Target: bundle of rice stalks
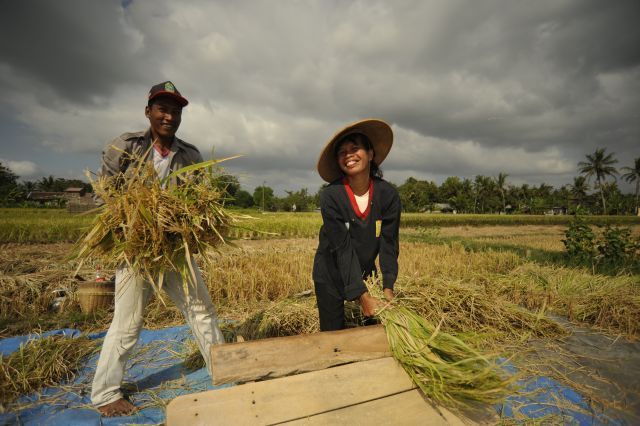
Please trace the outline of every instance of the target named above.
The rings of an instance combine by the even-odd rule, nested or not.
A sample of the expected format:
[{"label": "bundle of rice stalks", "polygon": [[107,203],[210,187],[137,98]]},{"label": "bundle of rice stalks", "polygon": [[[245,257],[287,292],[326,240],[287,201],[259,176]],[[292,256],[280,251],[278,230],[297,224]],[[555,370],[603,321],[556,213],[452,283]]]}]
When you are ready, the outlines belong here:
[{"label": "bundle of rice stalks", "polygon": [[[442,320],[436,327],[412,310],[402,305],[401,300],[387,303],[376,314],[384,326],[392,354],[424,394],[440,402],[460,404],[470,400],[492,403],[500,401],[511,392],[510,385],[516,378],[508,378],[499,365],[457,337],[441,331]],[[371,294],[382,299],[381,287],[369,281],[368,286]]]},{"label": "bundle of rice stalks", "polygon": [[60,336],[51,336],[34,340],[20,346],[18,350],[0,359],[0,403],[5,404],[14,401],[17,397],[37,391],[48,386],[55,386],[63,381],[72,379],[74,374],[81,365],[83,359],[97,350],[97,344],[95,340],[90,340],[86,337],[72,338]]},{"label": "bundle of rice stalks", "polygon": [[162,286],[164,272],[173,271],[180,273],[184,280],[196,280],[192,258],[193,253],[204,253],[225,242],[225,232],[235,219],[225,210],[226,190],[223,175],[217,164],[228,159],[208,161],[188,166],[174,172],[162,180],[157,178],[152,162],[136,158],[130,158],[137,166],[131,167],[125,176],[101,177],[91,182],[97,196],[104,201],[91,229],[78,243],[75,256],[80,262],[78,269],[86,259],[92,259],[112,268],[124,264],[149,281],[159,293]]}]

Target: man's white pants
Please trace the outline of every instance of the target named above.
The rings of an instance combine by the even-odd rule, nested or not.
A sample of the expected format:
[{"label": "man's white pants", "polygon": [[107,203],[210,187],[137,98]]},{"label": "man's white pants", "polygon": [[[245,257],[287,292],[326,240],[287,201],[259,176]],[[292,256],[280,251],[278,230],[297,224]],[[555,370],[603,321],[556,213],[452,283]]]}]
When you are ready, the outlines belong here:
[{"label": "man's white pants", "polygon": [[[96,406],[106,405],[123,397],[120,388],[124,375],[126,363],[133,347],[137,341],[143,324],[143,312],[153,290],[149,282],[134,274],[126,267],[116,269],[115,298],[115,308],[112,322],[104,340],[92,386],[91,402]],[[219,328],[216,313],[206,286],[196,264],[192,261],[197,279],[195,283],[187,282],[187,291],[185,292],[182,278],[175,272],[165,274],[163,285],[163,289],[182,312],[195,337],[200,350],[205,360],[208,371],[211,373],[211,364],[210,345],[224,342],[224,338]]]}]

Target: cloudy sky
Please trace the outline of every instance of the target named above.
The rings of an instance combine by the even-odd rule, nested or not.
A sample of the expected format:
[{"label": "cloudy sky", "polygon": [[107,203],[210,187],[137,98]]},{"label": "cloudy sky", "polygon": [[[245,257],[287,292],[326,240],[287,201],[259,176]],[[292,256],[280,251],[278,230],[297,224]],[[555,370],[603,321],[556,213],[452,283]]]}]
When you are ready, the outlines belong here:
[{"label": "cloudy sky", "polygon": [[250,191],[265,181],[279,192],[305,187],[314,193],[322,183],[314,167],[323,144],[346,123],[371,116],[389,121],[395,133],[394,147],[383,166],[386,178],[400,185],[408,176],[442,182],[445,177],[508,174],[510,183],[564,185],[577,175],[577,162],[600,146],[615,154],[623,167],[640,156],[640,8],[638,0],[366,1],[327,0],[267,1],[193,1],[135,0],[113,1],[60,0],[56,1],[5,1],[0,16],[0,161],[26,180],[48,175],[69,178],[83,177],[83,169],[97,170],[102,146],[121,133],[146,129],[143,111],[150,85],[170,79],[191,102],[185,110],[179,136],[198,146],[205,155],[245,154],[243,158],[226,163],[229,171],[240,176],[243,187]]}]

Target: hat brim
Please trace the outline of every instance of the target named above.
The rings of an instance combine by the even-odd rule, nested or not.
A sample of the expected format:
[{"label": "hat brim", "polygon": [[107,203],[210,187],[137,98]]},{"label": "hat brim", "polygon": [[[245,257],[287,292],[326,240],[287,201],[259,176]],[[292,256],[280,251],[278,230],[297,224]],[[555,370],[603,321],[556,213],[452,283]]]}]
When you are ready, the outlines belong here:
[{"label": "hat brim", "polygon": [[189,103],[187,99],[173,92],[165,91],[158,91],[160,92],[156,92],[153,96],[149,97],[149,101],[153,99],[155,99],[159,97],[169,97],[177,101],[181,106],[181,107],[185,107]]},{"label": "hat brim", "polygon": [[340,178],[343,174],[338,165],[335,155],[335,144],[347,135],[355,133],[361,133],[367,136],[371,142],[374,153],[374,161],[378,166],[382,163],[389,153],[393,143],[393,133],[391,127],[384,121],[377,119],[366,119],[352,123],[348,125],[333,136],[327,143],[321,153],[317,163],[317,170],[323,180],[330,183]]}]

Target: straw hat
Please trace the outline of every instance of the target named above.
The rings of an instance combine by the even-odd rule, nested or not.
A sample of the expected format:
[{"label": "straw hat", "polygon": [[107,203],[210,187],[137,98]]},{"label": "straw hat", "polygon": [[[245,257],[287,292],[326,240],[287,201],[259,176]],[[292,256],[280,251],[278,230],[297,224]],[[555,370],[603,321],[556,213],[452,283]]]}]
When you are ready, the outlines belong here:
[{"label": "straw hat", "polygon": [[321,153],[317,163],[317,169],[322,179],[328,182],[332,182],[343,175],[338,165],[335,155],[335,144],[347,135],[355,133],[360,133],[366,135],[371,142],[374,153],[374,157],[373,161],[379,166],[384,160],[390,151],[393,141],[393,133],[389,125],[384,121],[377,119],[365,119],[348,125],[333,136],[328,142]]}]

